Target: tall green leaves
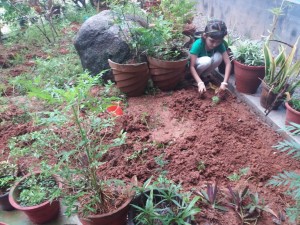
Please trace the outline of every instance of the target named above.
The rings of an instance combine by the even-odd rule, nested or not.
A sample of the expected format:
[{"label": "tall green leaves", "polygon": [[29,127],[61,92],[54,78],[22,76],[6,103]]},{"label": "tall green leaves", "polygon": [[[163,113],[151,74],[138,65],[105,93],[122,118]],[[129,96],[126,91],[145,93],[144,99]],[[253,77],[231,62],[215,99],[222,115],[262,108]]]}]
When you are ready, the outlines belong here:
[{"label": "tall green leaves", "polygon": [[299,78],[300,72],[300,60],[294,61],[295,56],[300,36],[294,45],[291,50],[289,54],[286,53],[286,48],[282,45],[279,46],[278,54],[274,57],[269,46],[269,42],[266,42],[264,46],[265,66],[265,76],[264,81],[271,89],[274,94],[276,94],[280,92],[286,84],[289,84],[288,91],[293,92],[300,84]]}]

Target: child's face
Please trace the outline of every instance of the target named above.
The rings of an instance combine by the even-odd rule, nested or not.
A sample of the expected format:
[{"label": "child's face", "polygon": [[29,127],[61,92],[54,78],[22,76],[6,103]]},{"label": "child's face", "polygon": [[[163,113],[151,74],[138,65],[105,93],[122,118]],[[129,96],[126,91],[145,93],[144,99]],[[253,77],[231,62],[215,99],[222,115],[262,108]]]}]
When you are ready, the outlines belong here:
[{"label": "child's face", "polygon": [[214,39],[208,36],[207,36],[205,40],[206,40],[206,46],[207,50],[211,50],[220,45],[223,41],[223,39]]}]

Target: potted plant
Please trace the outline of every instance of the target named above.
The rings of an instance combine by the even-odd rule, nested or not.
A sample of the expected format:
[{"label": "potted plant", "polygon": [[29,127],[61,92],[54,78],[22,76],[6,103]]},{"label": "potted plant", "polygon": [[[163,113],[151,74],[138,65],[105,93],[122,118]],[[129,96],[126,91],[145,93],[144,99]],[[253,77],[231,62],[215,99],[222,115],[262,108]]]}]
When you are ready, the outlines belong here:
[{"label": "potted plant", "polygon": [[[122,132],[114,134],[114,121],[116,117],[106,112],[107,107],[113,103],[120,101],[120,98],[109,96],[108,90],[104,88],[100,95],[101,99],[97,98],[90,94],[90,90],[93,86],[103,82],[100,78],[101,75],[92,77],[88,73],[84,73],[79,76],[74,85],[59,89],[44,90],[37,88],[31,89],[29,95],[38,97],[51,103],[58,107],[64,105],[64,111],[60,112],[62,116],[59,120],[56,115],[52,113],[45,118],[40,118],[44,126],[64,126],[68,135],[61,137],[54,144],[56,154],[58,161],[54,164],[48,165],[51,171],[59,176],[63,183],[61,191],[62,202],[66,207],[65,215],[69,216],[77,214],[82,224],[107,224],[122,225],[126,223],[129,205],[133,195],[131,187],[120,180],[114,179],[106,179],[98,174],[99,168],[105,163],[103,156],[114,147],[122,145],[125,141],[126,133]],[[55,134],[60,131],[51,131]],[[64,142],[58,144],[60,139]],[[64,147],[67,142],[68,147]]]},{"label": "potted plant", "polygon": [[0,209],[2,210],[9,211],[15,209],[9,202],[8,197],[10,189],[13,185],[16,179],[18,174],[18,170],[17,165],[8,161],[3,161],[1,162],[0,163]]},{"label": "potted plant", "polygon": [[148,39],[144,40],[148,44],[147,49],[147,57],[149,64],[151,78],[155,86],[164,91],[173,90],[179,82],[179,81],[183,79],[189,56],[188,49],[184,48],[184,30],[185,24],[192,20],[193,16],[193,9],[195,6],[195,2],[190,0],[178,1],[162,0],[161,2],[159,14],[154,14],[153,19],[151,22],[152,26],[145,32],[149,35]]},{"label": "potted plant", "polygon": [[285,124],[287,125],[291,125],[291,123],[293,123],[300,124],[300,100],[299,96],[295,95],[295,96],[290,97],[289,93],[288,96],[287,95],[285,105],[286,109],[286,115]]},{"label": "potted plant", "polygon": [[128,225],[138,225],[136,224],[144,225],[169,224],[190,224],[192,219],[194,215],[200,212],[200,209],[195,206],[196,202],[201,198],[199,197],[194,197],[193,200],[189,201],[187,196],[183,193],[181,193],[181,187],[178,185],[176,185],[171,181],[167,179],[163,176],[160,176],[157,181],[150,185],[152,177],[146,181],[142,187],[138,189],[139,193],[132,201],[128,216]]},{"label": "potted plant", "polygon": [[109,66],[111,67],[115,82],[118,88],[124,93],[128,96],[139,96],[143,94],[147,85],[149,77],[149,70],[147,62],[145,55],[145,47],[141,43],[141,37],[137,31],[142,26],[148,26],[147,22],[147,13],[143,11],[141,7],[138,3],[132,2],[128,2],[122,6],[118,4],[109,6],[112,10],[113,16],[115,20],[115,23],[119,25],[120,34],[125,41],[128,45],[130,49],[131,55],[130,59],[126,62],[115,62],[110,59],[108,59]]},{"label": "potted plant", "polygon": [[36,172],[32,172],[26,175],[19,180],[11,189],[9,193],[9,200],[12,206],[17,209],[24,212],[32,222],[38,224],[42,224],[51,221],[56,218],[59,214],[60,210],[60,204],[58,199],[60,196],[60,190],[62,186],[58,178],[50,173],[41,172],[40,170]]},{"label": "potted plant", "polygon": [[240,40],[236,42],[237,43],[230,48],[233,54],[233,58],[235,79],[236,88],[239,92],[249,94],[254,94],[257,90],[261,82],[264,77],[265,72],[264,61],[264,57],[263,52],[262,43],[258,41],[251,40],[245,39],[247,40]]},{"label": "potted plant", "polygon": [[292,47],[288,55],[286,52],[286,48],[281,44],[279,47],[278,53],[274,56],[271,51],[269,44],[271,42],[266,42],[264,46],[265,64],[265,76],[262,83],[262,91],[260,101],[261,106],[270,111],[273,109],[277,109],[284,100],[284,96],[287,91],[292,95],[294,91],[300,84],[300,82],[298,78],[300,73],[300,60],[295,60],[295,55],[297,48],[299,37],[296,42]]}]

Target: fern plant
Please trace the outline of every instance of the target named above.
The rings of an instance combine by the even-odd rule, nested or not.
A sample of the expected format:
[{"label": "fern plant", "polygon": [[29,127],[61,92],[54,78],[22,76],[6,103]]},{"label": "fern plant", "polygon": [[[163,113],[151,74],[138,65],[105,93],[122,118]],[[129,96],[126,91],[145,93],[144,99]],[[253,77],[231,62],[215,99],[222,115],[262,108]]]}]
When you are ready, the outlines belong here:
[{"label": "fern plant", "polygon": [[[284,186],[288,187],[286,194],[290,196],[295,200],[295,204],[287,208],[287,215],[289,218],[291,222],[295,222],[299,223],[300,219],[300,174],[297,173],[293,171],[285,171],[282,173],[280,173],[272,178],[268,183],[268,185],[277,186]],[[300,157],[300,144],[294,141],[285,140],[285,141],[280,142],[276,145],[272,147],[282,152],[286,152],[287,154],[299,159]],[[296,124],[291,124],[291,126],[287,126],[286,130],[293,130],[293,133],[299,134],[300,130],[300,126]]]}]

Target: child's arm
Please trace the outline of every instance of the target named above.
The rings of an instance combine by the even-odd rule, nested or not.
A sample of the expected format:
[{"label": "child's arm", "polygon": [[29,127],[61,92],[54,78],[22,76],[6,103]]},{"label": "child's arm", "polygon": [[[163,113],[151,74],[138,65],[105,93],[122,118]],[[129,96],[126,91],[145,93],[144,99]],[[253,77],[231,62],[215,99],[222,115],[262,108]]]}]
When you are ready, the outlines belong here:
[{"label": "child's arm", "polygon": [[200,76],[197,72],[195,67],[197,58],[197,56],[193,54],[190,54],[190,71],[191,73],[198,85],[198,90],[200,94],[201,94],[206,91],[206,89],[204,83],[200,78]]},{"label": "child's arm", "polygon": [[231,64],[229,56],[226,50],[222,55],[226,68],[225,66],[225,74],[223,82],[221,84],[220,89],[224,89],[223,90],[227,88],[229,78],[231,70]]}]

